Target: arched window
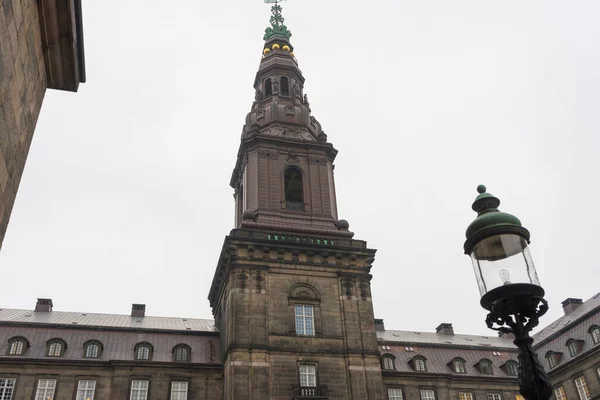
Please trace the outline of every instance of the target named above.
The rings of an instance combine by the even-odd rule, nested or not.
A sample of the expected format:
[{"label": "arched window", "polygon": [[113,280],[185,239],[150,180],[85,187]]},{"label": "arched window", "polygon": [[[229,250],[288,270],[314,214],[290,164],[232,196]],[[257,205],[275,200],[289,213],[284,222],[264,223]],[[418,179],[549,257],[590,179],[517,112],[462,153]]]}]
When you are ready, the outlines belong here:
[{"label": "arched window", "polygon": [[395,370],[395,367],[394,356],[390,354],[384,354],[381,358],[381,362],[383,370]]},{"label": "arched window", "polygon": [[190,347],[184,344],[179,344],[174,347],[173,352],[173,360],[179,362],[185,362],[190,361],[190,357],[191,353]]},{"label": "arched window", "polygon": [[287,77],[283,76],[280,79],[280,87],[281,95],[284,96],[289,96],[289,82]]},{"label": "arched window", "polygon": [[492,364],[491,360],[483,359],[478,363],[479,367],[479,372],[483,375],[492,375],[493,373]]},{"label": "arched window", "polygon": [[22,337],[14,337],[10,339],[9,340],[8,355],[22,355],[25,353],[29,346],[27,339],[26,339]]},{"label": "arched window", "polygon": [[427,371],[426,359],[424,357],[420,356],[416,356],[410,361],[412,361],[412,365],[414,370],[417,371]]},{"label": "arched window", "polygon": [[506,369],[507,375],[512,376],[518,376],[518,364],[514,361],[508,361],[506,364]]},{"label": "arched window", "polygon": [[581,351],[583,347],[583,341],[580,340],[570,339],[566,341],[566,345],[569,351],[571,357],[578,355]]},{"label": "arched window", "polygon": [[548,362],[550,369],[554,368],[560,364],[561,362],[563,353],[548,351],[545,356]]},{"label": "arched window", "polygon": [[287,167],[284,172],[284,185],[286,208],[289,210],[300,211],[304,211],[303,192],[303,180],[302,173],[298,167]]},{"label": "arched window", "polygon": [[47,356],[52,357],[62,357],[67,347],[65,341],[61,339],[52,339],[47,342]]},{"label": "arched window", "polygon": [[84,343],[84,358],[99,358],[103,349],[103,347],[101,343],[95,340],[91,340]]},{"label": "arched window", "polygon": [[466,373],[466,371],[465,360],[461,358],[456,358],[452,360],[452,368],[453,372],[462,374]]},{"label": "arched window", "polygon": [[142,342],[137,344],[134,349],[135,353],[135,359],[138,360],[151,360],[152,358],[153,349],[152,345],[146,342]]},{"label": "arched window", "polygon": [[264,82],[264,88],[265,96],[271,96],[272,94],[272,83],[270,78],[266,78]]},{"label": "arched window", "polygon": [[294,332],[298,335],[307,336],[313,336],[321,332],[321,322],[320,299],[319,293],[315,288],[308,284],[302,283],[297,283],[290,288],[288,294],[288,303],[290,307],[290,317],[293,316],[293,324],[290,320],[290,331]]},{"label": "arched window", "polygon": [[595,325],[591,327],[590,326],[589,333],[590,333],[592,337],[593,343],[595,345],[600,343],[600,327]]}]

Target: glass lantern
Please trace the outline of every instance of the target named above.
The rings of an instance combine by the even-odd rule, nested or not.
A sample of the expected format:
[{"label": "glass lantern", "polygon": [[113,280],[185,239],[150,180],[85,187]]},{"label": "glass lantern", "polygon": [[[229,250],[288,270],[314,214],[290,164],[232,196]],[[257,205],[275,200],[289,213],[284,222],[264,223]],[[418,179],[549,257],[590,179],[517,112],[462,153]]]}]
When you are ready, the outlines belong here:
[{"label": "glass lantern", "polygon": [[512,299],[536,296],[543,297],[544,293],[539,280],[529,249],[529,233],[515,216],[501,212],[497,208],[500,203],[499,199],[488,193],[482,184],[478,189],[479,195],[473,204],[473,209],[478,212],[478,217],[472,222],[467,230],[467,240],[465,244],[465,253],[470,255],[481,296],[481,305],[488,310],[495,301],[502,299]]}]

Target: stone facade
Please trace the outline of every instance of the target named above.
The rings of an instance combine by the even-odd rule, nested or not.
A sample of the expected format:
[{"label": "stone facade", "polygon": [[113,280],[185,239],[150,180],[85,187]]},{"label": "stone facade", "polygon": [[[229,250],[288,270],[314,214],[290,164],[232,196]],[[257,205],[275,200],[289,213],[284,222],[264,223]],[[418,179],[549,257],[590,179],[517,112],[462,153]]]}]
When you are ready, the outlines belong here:
[{"label": "stone facade", "polygon": [[[82,47],[77,54],[70,54],[76,51],[64,49],[79,48],[73,44],[79,34],[79,42],[82,46],[81,31],[77,32],[76,23],[60,20],[65,15],[72,15],[74,21],[82,19],[74,1],[3,0],[0,4],[0,247],[1,247],[19,185],[45,92],[47,87],[65,90],[77,90],[78,83],[84,78],[82,57],[83,53]],[[61,30],[67,29],[73,35],[64,35]],[[57,43],[56,36],[62,37]]]}]

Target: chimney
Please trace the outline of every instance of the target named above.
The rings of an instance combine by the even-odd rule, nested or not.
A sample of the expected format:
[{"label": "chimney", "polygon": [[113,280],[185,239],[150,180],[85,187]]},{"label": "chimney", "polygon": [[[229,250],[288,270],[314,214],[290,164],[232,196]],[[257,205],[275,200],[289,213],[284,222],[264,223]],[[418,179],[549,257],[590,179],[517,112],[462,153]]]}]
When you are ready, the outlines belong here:
[{"label": "chimney", "polygon": [[51,312],[53,307],[53,304],[52,299],[40,298],[38,298],[37,301],[35,308],[35,312]]},{"label": "chimney", "polygon": [[384,322],[384,320],[382,319],[376,319],[374,320],[375,330],[378,331],[385,331]]},{"label": "chimney", "polygon": [[132,304],[131,318],[132,317],[144,317],[145,315],[145,311],[146,305],[144,304]]},{"label": "chimney", "polygon": [[498,333],[498,337],[506,339],[510,339],[514,340],[515,338],[514,334],[512,333],[507,333],[500,331]]},{"label": "chimney", "polygon": [[567,315],[574,311],[577,308],[583,303],[582,299],[570,298],[568,298],[562,302],[563,310],[565,315]]},{"label": "chimney", "polygon": [[436,329],[436,334],[445,335],[454,335],[454,333],[453,328],[451,323],[441,323]]}]

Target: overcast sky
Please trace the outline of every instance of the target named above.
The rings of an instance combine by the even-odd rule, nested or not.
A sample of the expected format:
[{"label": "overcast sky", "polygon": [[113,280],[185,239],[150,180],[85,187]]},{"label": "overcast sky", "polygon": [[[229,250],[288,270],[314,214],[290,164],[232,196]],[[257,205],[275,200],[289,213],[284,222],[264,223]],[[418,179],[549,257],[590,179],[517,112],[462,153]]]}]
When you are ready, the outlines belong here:
[{"label": "overcast sky", "polygon": [[[463,254],[464,230],[476,215],[470,208],[480,182],[503,201],[499,209],[517,215],[532,234],[531,251],[551,308],[542,326],[563,314],[560,302],[568,297],[589,298],[599,291],[597,251],[600,216],[595,207],[599,197],[600,54],[598,50],[600,2],[593,1],[380,0],[376,1],[291,0],[282,5],[313,112],[339,153],[335,163],[339,217],[348,220],[356,238],[379,250],[372,271],[375,317],[384,318],[387,329],[432,331],[440,322],[452,322],[457,332],[494,335],[486,327],[470,259]],[[83,9],[87,79],[77,94],[48,90],[0,257],[2,268],[2,307],[32,309],[37,297],[52,297],[56,310],[129,314],[131,303],[146,303],[148,315],[213,318],[206,298],[225,235],[233,228],[234,204],[229,183],[245,117],[254,98],[253,80],[260,60],[263,36],[271,10],[259,0],[197,1],[88,0]]]}]

